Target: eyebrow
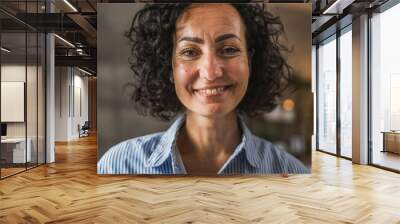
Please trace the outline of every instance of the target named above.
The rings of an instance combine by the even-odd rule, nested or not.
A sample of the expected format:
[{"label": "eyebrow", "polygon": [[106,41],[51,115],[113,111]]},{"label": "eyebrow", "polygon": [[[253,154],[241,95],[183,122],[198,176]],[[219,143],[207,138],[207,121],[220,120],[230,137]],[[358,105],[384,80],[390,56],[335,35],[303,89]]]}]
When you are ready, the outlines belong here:
[{"label": "eyebrow", "polygon": [[183,37],[179,39],[178,42],[178,43],[182,41],[187,41],[199,43],[201,44],[204,43],[204,40],[200,38],[196,37]]},{"label": "eyebrow", "polygon": [[[224,34],[220,36],[219,36],[215,39],[215,43],[221,42],[227,39],[234,38],[239,40],[240,41],[242,40],[237,36],[234,34]],[[204,42],[204,40],[200,38],[196,37],[183,37],[179,39],[178,42],[184,41],[188,41],[203,44]]]},{"label": "eyebrow", "polygon": [[238,39],[240,41],[242,40],[237,36],[234,34],[224,34],[220,36],[215,39],[216,44],[217,43],[223,41],[227,39],[234,38]]}]

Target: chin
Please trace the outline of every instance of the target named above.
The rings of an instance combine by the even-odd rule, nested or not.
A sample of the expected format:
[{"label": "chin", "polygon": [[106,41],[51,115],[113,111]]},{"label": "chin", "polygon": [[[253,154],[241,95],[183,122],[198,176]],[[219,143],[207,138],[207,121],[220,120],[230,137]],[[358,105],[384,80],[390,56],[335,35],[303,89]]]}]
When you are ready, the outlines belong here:
[{"label": "chin", "polygon": [[203,116],[209,117],[218,116],[222,116],[227,115],[233,112],[235,110],[230,110],[226,108],[220,106],[222,105],[208,105],[206,106],[202,106],[204,107],[200,110],[194,111],[192,112],[199,114]]}]

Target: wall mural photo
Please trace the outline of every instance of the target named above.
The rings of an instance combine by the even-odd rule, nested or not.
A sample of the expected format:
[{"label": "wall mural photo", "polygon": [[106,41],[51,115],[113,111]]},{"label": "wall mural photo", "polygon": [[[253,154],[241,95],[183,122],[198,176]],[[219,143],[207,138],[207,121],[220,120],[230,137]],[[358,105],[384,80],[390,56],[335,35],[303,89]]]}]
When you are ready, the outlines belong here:
[{"label": "wall mural photo", "polygon": [[313,99],[311,91],[311,4],[281,4],[179,3],[171,4],[144,3],[116,4],[98,4],[98,159],[97,168],[98,174],[116,174],[199,175],[256,175],[279,174],[309,174],[311,166],[311,138],[313,130]]}]

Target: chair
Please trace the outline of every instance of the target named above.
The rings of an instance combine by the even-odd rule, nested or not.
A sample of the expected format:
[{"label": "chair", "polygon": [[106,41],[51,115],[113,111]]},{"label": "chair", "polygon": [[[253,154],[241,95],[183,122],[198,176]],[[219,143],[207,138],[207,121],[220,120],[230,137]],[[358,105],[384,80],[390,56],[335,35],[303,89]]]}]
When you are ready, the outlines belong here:
[{"label": "chair", "polygon": [[89,134],[90,125],[89,121],[85,121],[84,125],[83,125],[80,127],[79,123],[78,126],[79,138],[83,137],[87,137]]}]

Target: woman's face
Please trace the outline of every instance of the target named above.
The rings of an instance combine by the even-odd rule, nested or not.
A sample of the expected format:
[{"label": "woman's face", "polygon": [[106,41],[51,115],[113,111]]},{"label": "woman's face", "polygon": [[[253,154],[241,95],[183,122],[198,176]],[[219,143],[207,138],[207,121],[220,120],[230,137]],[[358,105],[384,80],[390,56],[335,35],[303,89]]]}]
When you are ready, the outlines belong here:
[{"label": "woman's face", "polygon": [[192,112],[205,116],[225,115],[233,111],[244,97],[247,89],[249,77],[249,64],[248,53],[246,48],[245,27],[239,14],[234,7],[228,4],[203,4],[199,5],[192,5],[181,14],[176,23],[176,31],[174,39],[174,48],[172,60],[173,76],[176,92],[179,99],[186,109]]}]

